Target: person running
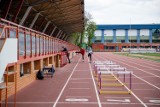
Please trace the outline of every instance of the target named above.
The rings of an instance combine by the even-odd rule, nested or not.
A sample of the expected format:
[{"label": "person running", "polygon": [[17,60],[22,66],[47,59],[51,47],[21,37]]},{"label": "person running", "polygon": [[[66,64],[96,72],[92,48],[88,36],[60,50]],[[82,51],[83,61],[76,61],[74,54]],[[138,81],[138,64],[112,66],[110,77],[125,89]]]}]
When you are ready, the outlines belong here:
[{"label": "person running", "polygon": [[91,47],[89,47],[88,50],[88,56],[90,60],[90,64],[92,61],[92,56],[93,52]]},{"label": "person running", "polygon": [[71,62],[69,57],[69,53],[66,47],[61,47],[63,48],[62,52],[65,52],[68,60],[70,64]]},{"label": "person running", "polygon": [[84,59],[85,51],[82,47],[80,50],[80,52],[75,52],[77,53],[81,53],[82,55],[82,60],[84,63]]}]

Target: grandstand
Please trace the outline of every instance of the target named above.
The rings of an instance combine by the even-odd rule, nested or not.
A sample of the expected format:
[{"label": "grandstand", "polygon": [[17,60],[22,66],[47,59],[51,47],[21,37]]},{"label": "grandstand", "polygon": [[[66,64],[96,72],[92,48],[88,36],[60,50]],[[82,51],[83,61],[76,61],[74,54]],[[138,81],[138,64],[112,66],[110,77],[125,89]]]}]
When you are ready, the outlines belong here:
[{"label": "grandstand", "polygon": [[160,24],[127,24],[125,25],[97,25],[97,29],[95,32],[95,37],[93,38],[93,42],[94,42],[92,46],[94,51],[108,51],[114,52],[119,51],[119,52],[124,48],[153,48],[157,50],[155,51],[159,50],[160,46]]}]

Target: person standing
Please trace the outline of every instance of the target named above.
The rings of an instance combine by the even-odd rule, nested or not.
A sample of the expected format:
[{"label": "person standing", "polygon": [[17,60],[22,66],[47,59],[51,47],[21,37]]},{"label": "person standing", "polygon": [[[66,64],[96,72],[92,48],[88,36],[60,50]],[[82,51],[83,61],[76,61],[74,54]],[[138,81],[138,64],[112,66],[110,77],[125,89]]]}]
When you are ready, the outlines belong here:
[{"label": "person standing", "polygon": [[88,56],[90,60],[91,63],[92,61],[92,56],[93,52],[91,47],[89,47],[88,50]]},{"label": "person standing", "polygon": [[61,47],[63,48],[62,52],[65,52],[68,60],[70,64],[71,62],[69,57],[69,53],[66,47]]}]

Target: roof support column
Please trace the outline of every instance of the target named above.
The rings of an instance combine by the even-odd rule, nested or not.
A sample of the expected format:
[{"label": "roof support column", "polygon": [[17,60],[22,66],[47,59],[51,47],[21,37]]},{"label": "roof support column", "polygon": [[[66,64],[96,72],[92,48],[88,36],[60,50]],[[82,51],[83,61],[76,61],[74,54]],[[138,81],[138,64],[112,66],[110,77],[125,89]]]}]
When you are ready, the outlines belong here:
[{"label": "roof support column", "polygon": [[36,21],[40,14],[41,13],[37,13],[32,22],[29,28],[31,28],[31,30],[34,25]]},{"label": "roof support column", "polygon": [[42,32],[45,33],[46,30],[48,26],[48,25],[52,22],[48,21],[45,27]]},{"label": "roof support column", "polygon": [[26,11],[24,15],[19,24],[22,25],[23,25],[23,24],[27,18],[27,17],[29,14],[32,8],[32,6],[29,6]]},{"label": "roof support column", "polygon": [[56,36],[57,39],[61,31],[60,29],[58,33]]},{"label": "roof support column", "polygon": [[65,35],[65,33],[62,37],[62,41],[64,39]]},{"label": "roof support column", "polygon": [[96,37],[93,37],[92,39],[92,43],[96,43],[95,42]]},{"label": "roof support column", "polygon": [[152,43],[152,29],[149,29],[149,43]]},{"label": "roof support column", "polygon": [[116,43],[116,29],[113,29],[113,43]]},{"label": "roof support column", "polygon": [[66,37],[64,39],[66,42],[69,36],[66,35]]},{"label": "roof support column", "polygon": [[101,29],[101,43],[104,43],[104,29]]},{"label": "roof support column", "polygon": [[7,16],[10,9],[10,8],[12,1],[13,0],[9,0],[5,2],[7,2],[7,6],[6,4],[4,11],[3,12],[3,17],[5,20]]},{"label": "roof support column", "polygon": [[50,35],[51,37],[55,31],[57,27],[55,26]]},{"label": "roof support column", "polygon": [[140,29],[137,29],[137,43],[140,43]]},{"label": "roof support column", "polygon": [[63,32],[61,31],[58,37],[60,39]]},{"label": "roof support column", "polygon": [[20,2],[15,13],[13,18],[12,21],[15,22],[18,15],[20,11],[23,4],[24,0],[20,0]]},{"label": "roof support column", "polygon": [[129,43],[128,36],[128,29],[125,29],[125,43]]}]

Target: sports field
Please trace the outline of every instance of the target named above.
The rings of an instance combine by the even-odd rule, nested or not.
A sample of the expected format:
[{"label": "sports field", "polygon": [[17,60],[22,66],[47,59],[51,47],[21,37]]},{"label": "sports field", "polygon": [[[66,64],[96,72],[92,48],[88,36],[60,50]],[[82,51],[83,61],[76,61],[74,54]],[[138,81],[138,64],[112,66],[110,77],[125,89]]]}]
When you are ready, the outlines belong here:
[{"label": "sports field", "polygon": [[140,58],[150,60],[156,61],[160,62],[160,53],[138,53],[134,54],[136,53],[131,54],[127,53],[114,53],[117,54],[122,55],[130,57]]}]

